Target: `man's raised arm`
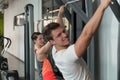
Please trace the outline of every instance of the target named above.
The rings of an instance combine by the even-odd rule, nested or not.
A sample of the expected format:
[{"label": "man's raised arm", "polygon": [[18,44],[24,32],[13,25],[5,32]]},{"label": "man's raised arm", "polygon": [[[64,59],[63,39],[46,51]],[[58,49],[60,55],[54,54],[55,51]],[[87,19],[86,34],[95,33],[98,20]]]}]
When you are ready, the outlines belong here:
[{"label": "man's raised arm", "polygon": [[84,53],[88,46],[90,42],[92,37],[97,30],[101,21],[104,11],[109,4],[111,0],[101,0],[101,2],[99,6],[96,11],[92,17],[84,27],[84,28],[81,34],[78,38],[74,46],[75,48],[76,53],[78,57],[81,57]]},{"label": "man's raised arm", "polygon": [[62,5],[59,9],[59,10],[57,18],[57,23],[58,23],[62,26],[64,27],[64,23],[62,18],[63,18],[64,11],[64,7],[66,6]]}]

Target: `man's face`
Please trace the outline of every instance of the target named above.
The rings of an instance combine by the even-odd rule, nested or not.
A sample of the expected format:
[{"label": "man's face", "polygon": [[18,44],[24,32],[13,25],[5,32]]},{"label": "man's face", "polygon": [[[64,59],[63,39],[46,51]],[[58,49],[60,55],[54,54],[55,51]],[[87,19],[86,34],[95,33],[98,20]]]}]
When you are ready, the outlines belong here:
[{"label": "man's face", "polygon": [[69,45],[70,41],[69,40],[69,36],[66,30],[64,30],[66,29],[62,27],[58,27],[58,28],[52,31],[53,42],[53,46],[54,45],[61,47],[65,47]]}]

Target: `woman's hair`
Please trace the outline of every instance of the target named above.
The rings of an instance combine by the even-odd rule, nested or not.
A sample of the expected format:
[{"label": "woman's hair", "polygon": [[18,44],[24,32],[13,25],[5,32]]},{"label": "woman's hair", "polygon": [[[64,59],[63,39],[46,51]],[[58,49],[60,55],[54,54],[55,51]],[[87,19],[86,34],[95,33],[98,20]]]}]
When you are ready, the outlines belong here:
[{"label": "woman's hair", "polygon": [[32,41],[36,40],[37,39],[39,35],[44,35],[42,33],[38,32],[34,32],[31,37]]}]

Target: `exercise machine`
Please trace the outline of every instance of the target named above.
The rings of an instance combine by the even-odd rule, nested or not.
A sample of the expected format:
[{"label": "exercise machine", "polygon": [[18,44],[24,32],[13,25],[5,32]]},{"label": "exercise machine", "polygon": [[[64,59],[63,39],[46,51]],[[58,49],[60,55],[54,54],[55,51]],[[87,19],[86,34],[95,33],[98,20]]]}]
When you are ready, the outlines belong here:
[{"label": "exercise machine", "polygon": [[7,51],[7,50],[10,46],[12,41],[11,40],[11,39],[6,37],[0,36],[0,42],[2,47],[4,44],[5,39],[6,41],[5,46],[3,48],[0,54],[0,80],[10,80],[11,77],[15,79],[13,80],[19,80],[19,75],[17,70],[9,70],[8,61],[6,57],[5,58]]}]

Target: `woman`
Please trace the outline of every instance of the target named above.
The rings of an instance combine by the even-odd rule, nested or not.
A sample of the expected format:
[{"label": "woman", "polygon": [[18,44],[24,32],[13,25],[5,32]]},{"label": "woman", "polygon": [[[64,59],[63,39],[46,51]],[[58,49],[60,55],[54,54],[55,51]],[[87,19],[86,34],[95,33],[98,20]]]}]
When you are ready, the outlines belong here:
[{"label": "woman", "polygon": [[[41,78],[39,79],[41,79],[42,76],[43,80],[56,80],[56,78],[53,71],[52,67],[48,59],[47,58],[48,54],[47,56],[47,53],[46,53],[51,45],[48,41],[45,45],[44,40],[44,38],[42,33],[38,32],[34,32],[31,37],[32,41],[33,39],[34,44],[34,48],[37,61],[41,62],[39,63],[41,64],[37,66],[43,65],[40,67],[43,69],[39,70],[39,75],[43,75],[39,77]],[[45,50],[40,50],[43,49]]]}]

